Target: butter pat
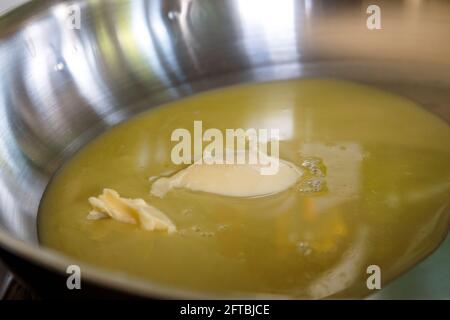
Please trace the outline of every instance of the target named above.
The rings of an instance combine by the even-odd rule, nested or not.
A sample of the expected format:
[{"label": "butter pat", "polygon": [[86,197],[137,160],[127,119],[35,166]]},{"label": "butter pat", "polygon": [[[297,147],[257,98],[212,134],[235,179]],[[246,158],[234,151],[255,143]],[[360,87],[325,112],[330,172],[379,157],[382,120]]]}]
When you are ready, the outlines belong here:
[{"label": "butter pat", "polygon": [[89,202],[93,208],[87,217],[90,220],[96,220],[106,218],[111,218],[117,221],[125,223],[136,224],[145,230],[156,231],[165,231],[170,234],[176,232],[176,227],[170,219],[158,209],[148,204],[142,199],[132,199],[122,198],[115,190],[109,189],[104,189],[102,194],[97,197],[90,197]]},{"label": "butter pat", "polygon": [[193,164],[170,177],[163,177],[156,180],[153,184],[151,190],[152,195],[162,198],[172,189],[179,188],[228,196],[237,197],[255,197],[275,194],[283,191],[291,187],[297,183],[302,176],[302,169],[287,161],[279,160],[279,167],[276,173],[272,175],[265,175],[261,174],[262,164],[205,164],[204,161],[197,161]]}]

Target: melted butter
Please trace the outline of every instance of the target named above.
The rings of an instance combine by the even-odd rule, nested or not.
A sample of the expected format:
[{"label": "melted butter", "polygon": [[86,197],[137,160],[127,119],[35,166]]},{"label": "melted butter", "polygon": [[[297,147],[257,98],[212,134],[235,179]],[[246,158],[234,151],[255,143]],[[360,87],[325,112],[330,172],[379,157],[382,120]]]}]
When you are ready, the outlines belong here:
[{"label": "melted butter", "polygon": [[98,197],[90,197],[89,202],[92,207],[92,209],[87,217],[90,220],[97,220],[109,217],[117,221],[125,223],[135,224],[143,229],[151,231],[165,231],[169,233],[174,233],[177,229],[173,223],[166,215],[156,208],[148,204],[142,199],[129,199],[121,197],[115,190],[108,189],[104,189],[102,194]]},{"label": "melted butter", "polygon": [[[147,112],[112,129],[88,145],[70,160],[52,180],[42,201],[39,214],[39,234],[41,243],[73,257],[101,267],[127,273],[151,282],[219,294],[249,293],[272,297],[285,296],[300,298],[358,297],[373,293],[366,288],[367,266],[378,265],[382,272],[382,285],[398,276],[433,251],[447,233],[449,224],[450,132],[448,124],[406,99],[377,89],[353,83],[329,80],[300,80],[238,86],[210,92],[176,102]],[[304,174],[299,184],[280,193],[260,198],[234,198],[182,189],[168,193],[162,199],[149,194],[152,183],[147,177],[171,176],[181,169],[170,161],[172,131],[178,128],[191,128],[194,120],[202,120],[205,128],[280,128],[280,157],[300,168]],[[100,194],[105,186],[131,198],[140,198],[164,212],[177,227],[177,233],[169,235],[163,232],[148,232],[133,224],[120,223],[109,218],[91,222],[85,218],[91,207],[86,201],[90,196]]]},{"label": "melted butter", "polygon": [[[172,189],[182,188],[194,191],[198,191],[233,197],[257,197],[271,195],[282,192],[290,188],[298,182],[302,176],[302,172],[300,168],[293,164],[283,160],[275,159],[278,163],[278,168],[270,175],[262,175],[262,169],[268,166],[261,163],[250,164],[249,157],[245,157],[246,161],[242,164],[206,164],[203,158],[172,176],[168,178],[162,177],[154,182],[151,189],[151,194],[158,197],[163,197]],[[249,152],[256,153],[254,150]]]}]

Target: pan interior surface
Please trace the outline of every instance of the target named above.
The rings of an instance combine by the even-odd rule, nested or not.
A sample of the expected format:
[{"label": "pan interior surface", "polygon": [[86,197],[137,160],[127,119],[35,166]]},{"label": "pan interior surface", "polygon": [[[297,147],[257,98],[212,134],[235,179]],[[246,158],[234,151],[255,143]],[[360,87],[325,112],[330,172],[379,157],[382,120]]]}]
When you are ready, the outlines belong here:
[{"label": "pan interior surface", "polygon": [[[446,205],[449,194],[447,167],[450,159],[450,129],[446,123],[409,100],[368,86],[337,80],[304,79],[237,86],[209,92],[148,111],[110,130],[92,142],[64,166],[50,183],[42,201],[39,214],[39,231],[42,244],[88,263],[123,272],[163,285],[219,295],[249,295],[316,299],[330,297],[350,298],[363,297],[371,293],[366,283],[368,270],[374,266],[382,271],[383,283],[389,282],[435,249],[446,235],[449,221]],[[161,199],[150,194],[152,182],[147,178],[173,174],[186,166],[173,163],[171,150],[176,144],[171,138],[174,131],[186,127],[192,134],[195,121],[201,121],[205,131],[213,127],[224,133],[229,128],[279,129],[279,157],[303,169],[304,175],[298,184],[280,193],[257,198],[239,198],[179,189],[174,189]],[[146,230],[110,219],[95,221],[86,219],[90,208],[88,199],[101,193],[104,188],[114,189],[127,198],[142,199],[164,212],[177,227],[176,234]],[[213,178],[215,184],[224,183],[219,175]],[[198,137],[189,137],[190,145],[199,141]]]},{"label": "pan interior surface", "polygon": [[[450,43],[448,39],[450,3],[443,1],[376,1],[382,11],[382,29],[373,31],[367,28],[367,3],[363,1],[344,2],[280,0],[181,1],[175,0],[147,0],[71,1],[44,0],[32,2],[0,17],[0,244],[1,248],[26,262],[65,275],[67,265],[83,264],[83,276],[86,281],[110,288],[151,297],[192,297],[189,292],[171,289],[112,273],[109,268],[96,268],[40,244],[37,225],[39,205],[47,186],[60,167],[92,140],[122,122],[146,118],[147,114],[134,119],[137,114],[148,111],[149,119],[153,108],[212,90],[234,85],[304,78],[330,78],[357,82],[378,88],[412,101],[440,120],[436,122],[448,126],[450,119]],[[448,249],[443,254],[425,259],[425,266],[396,280],[397,290],[390,297],[403,298],[407,292],[416,292],[418,297],[450,297],[449,287],[442,287],[441,275],[448,274]],[[404,113],[398,113],[385,124],[398,120],[398,134],[424,132],[419,140],[428,138],[431,147],[437,143],[427,131],[403,119]],[[80,29],[68,24],[68,15],[79,11]],[[448,168],[432,167],[431,180],[440,169],[442,182],[448,177]],[[432,197],[440,192],[437,184],[421,193],[425,197]],[[388,201],[391,205],[406,200],[393,191]],[[435,222],[445,230],[436,233],[436,240],[448,230],[448,224]],[[440,161],[423,152],[424,162]],[[442,212],[443,220],[449,216],[448,205]],[[419,205],[410,211],[420,213],[423,208]],[[99,185],[89,195],[99,195]],[[430,208],[429,215],[437,217],[437,211]],[[402,187],[393,182],[392,191]],[[441,248],[448,248],[448,237]],[[294,156],[284,155],[295,162]],[[365,123],[359,123],[363,132]]]}]

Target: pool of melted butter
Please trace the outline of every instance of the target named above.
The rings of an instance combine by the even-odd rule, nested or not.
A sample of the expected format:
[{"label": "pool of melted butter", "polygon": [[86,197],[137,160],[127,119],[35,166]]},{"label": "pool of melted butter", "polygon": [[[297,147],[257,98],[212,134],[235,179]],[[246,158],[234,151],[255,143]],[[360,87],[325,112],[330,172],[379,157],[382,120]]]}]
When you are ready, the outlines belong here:
[{"label": "pool of melted butter", "polygon": [[[364,85],[336,80],[312,79],[243,85],[207,92],[147,111],[111,129],[90,143],[69,160],[52,179],[41,202],[38,219],[39,236],[41,244],[88,263],[164,285],[221,295],[252,294],[270,297],[316,298],[335,297],[344,298],[363,297],[373,292],[366,287],[367,268],[374,264],[381,268],[382,286],[413,266],[436,248],[448,232],[450,216],[449,206],[450,192],[450,129],[448,124],[405,98]],[[326,188],[315,190],[297,186],[275,195],[255,198],[237,198],[183,190],[173,190],[161,199],[151,195],[149,177],[170,174],[183,168],[172,163],[170,156],[172,147],[171,134],[177,128],[191,129],[195,120],[202,120],[204,128],[218,128],[224,132],[228,128],[280,128],[280,157],[299,166],[305,165],[305,159],[318,159],[326,170]],[[178,233],[151,232],[109,219],[89,222],[86,217],[90,209],[88,198],[100,194],[104,188],[111,188],[128,198],[141,198],[163,211],[177,225]]]}]

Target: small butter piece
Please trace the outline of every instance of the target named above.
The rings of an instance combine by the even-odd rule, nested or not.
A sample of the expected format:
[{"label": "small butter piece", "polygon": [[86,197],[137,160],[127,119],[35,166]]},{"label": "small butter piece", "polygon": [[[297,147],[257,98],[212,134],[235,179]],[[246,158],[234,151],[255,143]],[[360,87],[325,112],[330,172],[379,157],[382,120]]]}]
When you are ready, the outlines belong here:
[{"label": "small butter piece", "polygon": [[255,197],[275,194],[283,191],[291,187],[299,181],[302,176],[302,170],[295,165],[287,161],[279,160],[279,166],[277,172],[272,175],[261,175],[262,164],[207,164],[197,161],[193,164],[170,177],[161,177],[153,183],[151,190],[152,195],[162,198],[171,190],[175,188],[182,188],[194,191],[198,191],[234,197]]},{"label": "small butter piece", "polygon": [[136,224],[140,226],[141,228],[152,231],[154,230],[165,231],[172,233],[176,232],[176,227],[170,219],[158,209],[148,204],[142,199],[132,199],[122,198],[115,190],[109,189],[104,189],[102,194],[97,197],[93,197],[89,198],[89,202],[93,208],[87,217],[90,220],[96,220],[109,217],[117,221],[125,223]]}]

